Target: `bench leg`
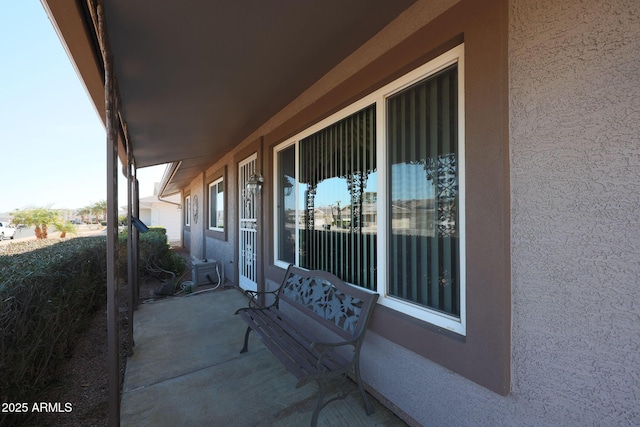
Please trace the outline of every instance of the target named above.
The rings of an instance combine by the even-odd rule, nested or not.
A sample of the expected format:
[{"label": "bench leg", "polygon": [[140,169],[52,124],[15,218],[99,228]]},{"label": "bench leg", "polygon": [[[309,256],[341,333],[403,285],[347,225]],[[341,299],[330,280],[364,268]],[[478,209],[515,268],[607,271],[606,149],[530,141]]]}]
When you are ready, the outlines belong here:
[{"label": "bench leg", "polygon": [[310,426],[312,427],[316,427],[319,413],[322,408],[324,407],[323,403],[325,392],[325,382],[321,380],[316,380],[319,387],[318,393],[318,397],[314,411],[312,415],[312,418]]},{"label": "bench leg", "polygon": [[[330,399],[323,403],[326,392],[326,386],[329,382],[329,380],[320,379],[316,379],[318,386],[318,396],[315,408],[312,416],[311,427],[316,427],[320,410],[333,401],[339,399],[344,399],[349,393],[349,391],[345,391],[337,396]],[[356,382],[365,407],[366,414],[370,415],[374,413],[374,409],[366,393],[360,376],[360,372],[358,364],[355,364],[355,370]],[[346,379],[345,375],[342,380]]]},{"label": "bench leg", "polygon": [[244,340],[244,345],[240,353],[244,353],[248,351],[248,343],[249,335],[252,329],[250,328],[252,327],[247,327]]},{"label": "bench leg", "polygon": [[357,385],[365,406],[366,414],[371,415],[374,411],[374,409],[368,398],[364,389],[360,373],[359,363],[355,363],[355,373]]}]

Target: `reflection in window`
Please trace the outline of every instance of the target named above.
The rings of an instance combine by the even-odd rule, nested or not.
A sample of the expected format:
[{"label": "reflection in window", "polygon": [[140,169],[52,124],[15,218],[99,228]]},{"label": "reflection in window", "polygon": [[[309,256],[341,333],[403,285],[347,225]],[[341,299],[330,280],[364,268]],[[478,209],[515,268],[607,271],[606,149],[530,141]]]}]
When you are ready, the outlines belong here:
[{"label": "reflection in window", "polygon": [[184,200],[184,222],[185,226],[190,226],[191,206],[191,198],[190,196],[186,196]]},{"label": "reflection in window", "polygon": [[295,263],[295,249],[296,245],[295,238],[296,223],[295,188],[295,146],[291,146],[277,153],[277,169],[276,173],[277,185],[276,197],[277,209],[277,259],[291,264]]},{"label": "reflection in window", "polygon": [[377,288],[375,275],[377,218],[377,189],[375,123],[375,107],[370,106],[327,127],[301,140],[299,144],[300,192],[303,217],[298,218],[300,234],[299,265],[311,269],[320,269],[332,272],[347,282],[373,289]]},{"label": "reflection in window", "polygon": [[388,151],[390,171],[390,226],[389,255],[390,259],[389,282],[389,294],[397,297],[426,306],[456,317],[460,316],[460,282],[458,208],[458,139],[457,66],[454,65],[429,78],[406,89],[387,100],[387,113]]},{"label": "reflection in window", "polygon": [[216,230],[222,230],[224,227],[224,191],[223,178],[209,184],[209,229]]}]

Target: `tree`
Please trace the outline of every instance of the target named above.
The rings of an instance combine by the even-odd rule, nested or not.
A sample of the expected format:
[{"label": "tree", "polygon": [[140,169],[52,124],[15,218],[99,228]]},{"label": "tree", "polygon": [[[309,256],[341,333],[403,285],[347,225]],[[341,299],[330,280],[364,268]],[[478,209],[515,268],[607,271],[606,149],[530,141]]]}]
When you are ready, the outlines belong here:
[{"label": "tree", "polygon": [[11,216],[12,216],[14,223],[21,223],[30,226],[35,226],[36,239],[46,239],[48,236],[48,226],[56,223],[59,219],[59,215],[58,211],[44,207],[39,207],[37,208],[30,208],[14,211]]},{"label": "tree", "polygon": [[62,218],[58,218],[54,223],[53,225],[55,226],[56,230],[60,232],[60,238],[66,238],[66,234],[69,233],[75,234],[77,231],[77,227],[73,224],[69,222],[65,222]]},{"label": "tree", "polygon": [[85,218],[88,217],[90,218],[92,210],[90,206],[86,206],[86,207],[80,209],[75,213],[81,217],[81,221],[84,223],[86,222]]},{"label": "tree", "polygon": [[107,201],[105,200],[101,200],[91,205],[91,209],[98,217],[99,218],[104,219],[106,215],[107,207]]}]

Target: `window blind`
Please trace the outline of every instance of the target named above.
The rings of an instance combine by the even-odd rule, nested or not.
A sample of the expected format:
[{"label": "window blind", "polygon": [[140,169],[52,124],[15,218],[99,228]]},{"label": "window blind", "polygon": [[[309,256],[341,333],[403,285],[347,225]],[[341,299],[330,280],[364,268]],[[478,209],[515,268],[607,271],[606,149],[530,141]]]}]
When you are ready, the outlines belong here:
[{"label": "window blind", "polygon": [[375,106],[371,105],[301,140],[299,144],[299,176],[303,198],[304,223],[300,228],[300,254],[299,263],[303,268],[328,270],[347,282],[371,289],[376,289],[377,204],[375,120]]},{"label": "window blind", "polygon": [[390,236],[388,243],[389,263],[389,294],[458,317],[460,312],[458,205],[458,168],[457,65],[454,65],[398,93],[387,99],[387,134],[389,170],[389,199],[391,203],[388,209]]}]

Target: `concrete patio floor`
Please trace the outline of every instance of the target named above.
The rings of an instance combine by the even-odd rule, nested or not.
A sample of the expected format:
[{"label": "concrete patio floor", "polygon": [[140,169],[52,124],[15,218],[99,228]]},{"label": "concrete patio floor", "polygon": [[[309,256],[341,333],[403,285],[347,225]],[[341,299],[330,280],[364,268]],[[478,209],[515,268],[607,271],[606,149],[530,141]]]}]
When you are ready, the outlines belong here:
[{"label": "concrete patio floor", "polygon": [[[233,314],[237,308],[246,306],[247,300],[237,289],[226,289],[144,304],[135,312],[134,321],[135,354],[128,359],[121,405],[121,425],[127,427],[154,426],[309,426],[316,399],[317,385],[311,384],[295,389],[296,380],[252,333],[248,353],[239,354],[246,327],[241,319]],[[367,417],[356,386],[349,380],[339,387],[354,390],[345,399],[332,402],[320,412],[318,426],[405,426],[404,422],[370,396],[376,412]]]}]

